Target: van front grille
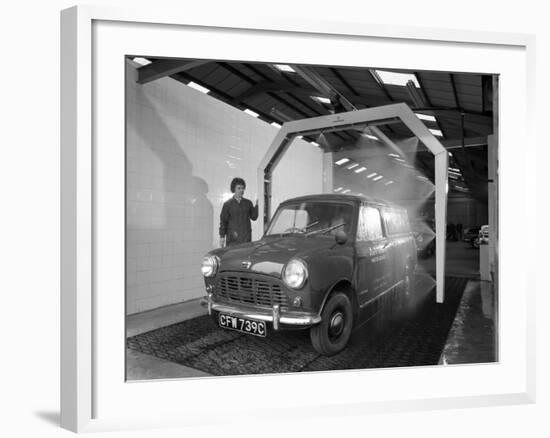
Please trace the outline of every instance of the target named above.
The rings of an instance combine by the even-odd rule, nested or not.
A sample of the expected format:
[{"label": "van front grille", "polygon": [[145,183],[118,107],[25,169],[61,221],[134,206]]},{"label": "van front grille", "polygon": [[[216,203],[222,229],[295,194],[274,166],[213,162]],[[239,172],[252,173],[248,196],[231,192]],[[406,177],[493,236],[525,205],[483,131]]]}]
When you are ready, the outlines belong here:
[{"label": "van front grille", "polygon": [[283,306],[288,306],[288,298],[282,290],[280,285],[273,281],[242,276],[232,275],[223,275],[218,278],[215,291],[217,296],[233,303],[254,304],[264,306],[272,306],[276,304]]}]

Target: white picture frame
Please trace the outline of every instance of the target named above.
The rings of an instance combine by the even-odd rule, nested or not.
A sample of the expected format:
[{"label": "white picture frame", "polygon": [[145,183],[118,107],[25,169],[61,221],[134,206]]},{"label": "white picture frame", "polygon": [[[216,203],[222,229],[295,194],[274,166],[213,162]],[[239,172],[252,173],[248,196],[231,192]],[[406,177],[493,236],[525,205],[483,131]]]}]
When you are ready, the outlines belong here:
[{"label": "white picture frame", "polygon": [[[61,50],[62,107],[61,218],[62,222],[61,395],[61,426],[76,432],[192,425],[230,422],[238,418],[262,421],[275,406],[286,419],[428,409],[531,403],[535,397],[534,290],[527,281],[530,266],[506,250],[513,223],[526,223],[527,209],[513,207],[512,199],[530,200],[534,194],[534,169],[527,174],[526,158],[516,158],[515,167],[526,173],[515,177],[522,182],[512,184],[506,145],[523,140],[527,157],[536,148],[533,135],[534,105],[534,37],[530,35],[436,29],[277,18],[230,19],[212,14],[205,16],[190,11],[134,10],[105,7],[79,6],[62,11]],[[490,71],[501,75],[500,142],[500,271],[506,276],[512,265],[517,277],[500,279],[499,304],[500,359],[499,364],[383,370],[348,371],[300,375],[227,377],[131,383],[121,380],[124,351],[124,313],[119,309],[124,300],[123,275],[119,234],[124,235],[124,221],[120,221],[125,199],[120,189],[123,151],[121,113],[124,75],[117,74],[124,69],[121,54],[200,57],[214,56],[220,48],[210,41],[222,36],[235,42],[251,37],[279,42],[270,56],[275,60],[299,55],[291,51],[291,42],[309,44],[316,37],[328,45],[368,45],[382,63],[387,50],[396,50],[401,67],[452,69],[453,63],[463,62],[467,71]],[[245,393],[256,388],[267,391],[271,396],[262,407],[224,409],[211,396],[219,390]],[[189,37],[194,31],[208,39],[184,53],[171,48],[168,40],[181,32]],[[234,43],[227,58],[258,56],[253,43],[248,48]],[[107,162],[96,147],[114,138],[115,157]],[[284,400],[285,392],[299,384],[308,391],[300,399]],[[416,50],[439,50],[442,56],[436,60],[414,58]],[[369,387],[373,391],[331,392],[342,385],[358,388]],[[326,54],[310,51],[308,60],[322,62]],[[174,397],[184,388],[192,403]],[[106,286],[123,296],[105,297]],[[157,397],[163,397],[164,403],[146,404]],[[327,389],[329,397],[321,397],[319,386]],[[132,400],[143,398],[144,406],[133,405]],[[513,115],[508,107],[513,100]],[[338,52],[340,61],[346,54]]]}]

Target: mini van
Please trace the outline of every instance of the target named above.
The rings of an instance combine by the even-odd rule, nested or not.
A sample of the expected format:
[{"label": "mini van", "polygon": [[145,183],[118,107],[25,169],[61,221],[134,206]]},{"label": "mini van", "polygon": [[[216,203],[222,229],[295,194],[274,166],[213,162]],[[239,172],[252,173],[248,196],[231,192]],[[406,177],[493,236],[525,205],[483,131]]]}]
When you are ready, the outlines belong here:
[{"label": "mini van", "polygon": [[417,261],[417,250],[414,236],[411,231],[406,210],[386,202],[359,196],[332,194],[321,194],[290,199],[280,204],[261,239],[257,241],[213,250],[203,258],[202,269],[207,294],[201,302],[220,328],[262,337],[269,336],[270,330],[297,329],[308,329],[313,349],[324,355],[336,354],[346,347],[353,329],[372,317],[381,309],[386,301],[382,298],[390,292],[395,291],[406,296],[412,293],[413,277]]}]

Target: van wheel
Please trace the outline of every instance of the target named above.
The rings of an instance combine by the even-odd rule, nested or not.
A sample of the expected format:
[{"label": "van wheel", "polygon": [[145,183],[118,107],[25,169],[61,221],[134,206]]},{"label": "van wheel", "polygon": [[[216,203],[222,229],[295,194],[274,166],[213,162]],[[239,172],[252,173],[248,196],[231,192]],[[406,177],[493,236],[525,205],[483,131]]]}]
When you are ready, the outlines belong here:
[{"label": "van wheel", "polygon": [[310,337],[312,345],[317,352],[323,355],[330,356],[335,354],[343,350],[347,344],[351,336],[353,317],[352,306],[348,297],[344,293],[338,292],[331,296],[325,305],[321,315],[321,322],[310,329]]}]

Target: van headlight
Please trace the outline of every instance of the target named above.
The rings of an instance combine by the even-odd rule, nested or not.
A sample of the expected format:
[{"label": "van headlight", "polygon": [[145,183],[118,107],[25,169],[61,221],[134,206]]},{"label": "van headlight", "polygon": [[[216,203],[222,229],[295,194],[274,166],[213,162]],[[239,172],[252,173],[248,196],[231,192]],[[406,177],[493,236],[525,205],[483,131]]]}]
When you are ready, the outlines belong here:
[{"label": "van headlight", "polygon": [[284,269],[283,274],[283,280],[288,286],[292,288],[297,289],[301,288],[305,283],[308,277],[308,270],[306,264],[302,260],[298,259],[291,259],[287,264]]},{"label": "van headlight", "polygon": [[201,270],[204,277],[211,277],[215,276],[218,271],[219,267],[219,257],[210,255],[204,257],[202,263]]}]

